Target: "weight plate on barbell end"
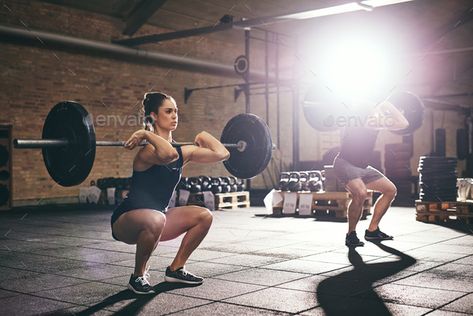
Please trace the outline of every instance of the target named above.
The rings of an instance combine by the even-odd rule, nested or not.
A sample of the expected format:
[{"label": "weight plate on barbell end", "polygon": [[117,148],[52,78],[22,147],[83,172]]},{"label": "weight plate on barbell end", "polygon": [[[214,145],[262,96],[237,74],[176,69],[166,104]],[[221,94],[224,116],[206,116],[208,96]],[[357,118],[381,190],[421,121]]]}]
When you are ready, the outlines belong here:
[{"label": "weight plate on barbell end", "polygon": [[402,113],[409,123],[409,126],[405,129],[393,131],[392,132],[399,135],[406,135],[411,134],[421,126],[423,122],[424,112],[424,105],[422,101],[419,97],[412,93],[405,91],[401,91],[392,94],[387,100],[396,107]]},{"label": "weight plate on barbell end", "polygon": [[342,101],[337,99],[326,87],[322,87],[318,85],[313,85],[308,91],[305,96],[302,106],[303,106],[304,116],[310,126],[318,131],[333,131],[339,129],[339,119],[345,115],[348,109],[344,107]]},{"label": "weight plate on barbell end", "polygon": [[65,139],[69,141],[69,146],[42,148],[43,157],[46,167],[52,179],[62,186],[72,186],[77,185],[84,181],[89,174],[94,162],[95,156],[96,142],[95,131],[90,117],[86,109],[78,103],[71,101],[64,101],[55,105],[48,114],[43,127],[42,139]]},{"label": "weight plate on barbell end", "polygon": [[246,142],[247,145],[245,150],[241,152],[236,148],[229,148],[230,156],[228,160],[224,161],[225,168],[233,175],[237,177],[246,179],[254,177],[263,171],[267,166],[272,156],[272,142],[269,128],[263,120],[254,114],[239,114],[228,121],[223,131],[220,139],[222,143],[236,143],[241,140]]}]

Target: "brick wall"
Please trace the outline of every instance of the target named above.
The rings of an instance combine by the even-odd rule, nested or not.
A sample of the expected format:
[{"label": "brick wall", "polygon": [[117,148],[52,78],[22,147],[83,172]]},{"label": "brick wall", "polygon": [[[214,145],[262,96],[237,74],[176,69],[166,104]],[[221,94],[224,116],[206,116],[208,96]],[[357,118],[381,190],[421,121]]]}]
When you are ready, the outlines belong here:
[{"label": "brick wall", "polygon": [[[218,89],[194,92],[188,103],[184,105],[183,94],[184,87],[195,87],[240,82],[238,78],[227,78],[123,61],[102,56],[93,56],[56,49],[49,49],[43,45],[29,46],[0,42],[0,67],[1,83],[0,106],[1,112],[0,123],[13,123],[13,138],[35,138],[40,137],[44,120],[52,106],[62,100],[74,100],[84,105],[93,116],[97,139],[124,140],[140,126],[134,125],[144,92],[151,90],[162,90],[174,96],[180,108],[180,125],[174,136],[179,141],[192,141],[196,133],[204,129],[218,137],[227,121],[233,116],[245,111],[243,94],[235,104],[233,98],[233,89]],[[122,29],[122,22],[114,18],[70,8],[34,1],[4,1],[0,15],[3,25],[40,30],[82,38],[109,42],[111,37],[118,37]],[[51,180],[43,163],[40,150],[13,150],[13,201],[75,197],[78,193],[78,187],[67,188],[61,187]],[[223,42],[204,37],[175,40],[156,45],[145,45],[145,49],[232,65],[235,57],[244,51],[243,42]],[[95,164],[89,177],[84,184],[101,177],[125,177],[131,175],[131,165],[134,153],[122,148],[97,148]],[[281,117],[285,118],[281,123],[281,146],[288,148],[281,154],[287,165],[292,157],[292,125],[290,121],[292,106],[290,98],[282,96]],[[222,163],[210,165],[188,165],[184,175],[228,175]],[[265,117],[264,97],[252,99],[252,112]],[[270,124],[274,137],[276,136],[275,124],[276,120],[275,101],[273,97],[270,112]],[[147,25],[142,28],[139,34],[155,33],[169,31]],[[253,182],[253,187],[263,187],[268,184],[267,177],[259,176]],[[257,61],[251,66],[258,67],[264,65],[262,57],[259,65]],[[252,51],[254,58],[258,59],[258,52]],[[128,122],[120,125],[119,120]]]},{"label": "brick wall", "polygon": [[[204,129],[218,137],[227,121],[233,116],[245,111],[243,94],[236,103],[233,99],[233,88],[194,91],[187,105],[183,103],[183,87],[200,87],[241,82],[237,77],[229,78],[115,59],[65,50],[50,49],[38,42],[38,46],[29,46],[0,42],[0,122],[13,124],[13,138],[35,138],[40,136],[44,119],[53,105],[62,100],[75,100],[84,105],[93,116],[96,124],[97,139],[124,140],[139,127],[135,123],[143,93],[150,90],[162,90],[174,96],[180,108],[180,125],[174,136],[179,141],[192,141],[195,134]],[[109,42],[111,38],[118,38],[123,27],[123,22],[112,17],[37,1],[3,1],[0,10],[1,24],[22,28],[45,31],[98,41]],[[13,150],[13,197],[15,201],[76,197],[79,188],[63,188],[54,183],[49,177],[43,163],[40,150]],[[222,40],[222,36],[195,37],[144,45],[143,49],[232,65],[235,57],[244,52],[243,33],[240,41]],[[289,170],[292,163],[292,118],[293,108],[291,92],[283,92],[280,98],[280,123],[279,134],[280,146],[273,154],[274,158],[267,170],[252,181],[253,188],[270,188],[277,181],[279,168]],[[131,175],[131,164],[134,153],[118,148],[99,148],[91,174],[84,184],[101,177],[125,177]],[[300,110],[300,160],[319,160],[323,154],[324,138],[308,126]],[[415,156],[426,154],[430,151],[430,119],[426,119],[424,126],[415,133]],[[457,126],[461,126],[463,118],[447,112],[444,120],[447,128],[447,155],[455,155],[454,133]],[[221,163],[209,165],[188,165],[183,175],[227,175],[225,168]],[[264,68],[264,48],[260,43],[251,41],[251,70]],[[275,94],[269,97],[270,108],[269,123],[274,143],[277,143],[277,115]],[[266,119],[266,108],[264,95],[251,96],[251,111]],[[282,49],[280,53],[282,76],[291,74],[293,61],[288,50]],[[385,143],[400,142],[400,136],[382,132],[377,142],[377,149],[383,150]],[[171,31],[145,24],[136,35]],[[441,113],[437,111],[433,121],[441,121]],[[416,169],[417,159],[412,159],[412,170]],[[270,58],[274,59],[274,48],[270,48]],[[128,123],[119,125],[119,119]],[[103,124],[103,118],[108,119],[108,123]]]}]

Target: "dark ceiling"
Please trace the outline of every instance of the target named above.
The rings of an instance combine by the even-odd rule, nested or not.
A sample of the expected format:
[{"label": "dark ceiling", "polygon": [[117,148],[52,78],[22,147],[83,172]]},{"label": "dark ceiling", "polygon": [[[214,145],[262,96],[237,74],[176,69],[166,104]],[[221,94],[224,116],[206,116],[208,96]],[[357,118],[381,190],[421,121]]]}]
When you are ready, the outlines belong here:
[{"label": "dark ceiling", "polygon": [[[258,27],[297,36],[299,44],[305,40],[315,42],[329,31],[344,32],[353,25],[362,25],[366,28],[386,30],[387,34],[397,34],[395,40],[401,39],[405,43],[409,43],[409,55],[416,56],[415,69],[406,80],[413,89],[432,100],[449,105],[473,106],[473,21],[473,2],[469,0],[414,0],[414,1],[379,7],[370,12],[360,11],[309,19],[276,23]],[[275,16],[331,6],[349,1],[279,0],[243,0],[239,1],[217,0],[113,0],[92,1],[71,0],[45,0],[47,2],[111,16],[123,21],[122,29],[133,36],[134,29],[138,29],[145,23],[158,26],[170,32],[216,25],[223,15],[234,15],[234,21],[238,21],[242,18],[252,19],[268,16]],[[206,35],[218,40],[224,40],[230,37],[243,39],[241,29],[224,31]],[[127,34],[122,38],[130,38]]]}]

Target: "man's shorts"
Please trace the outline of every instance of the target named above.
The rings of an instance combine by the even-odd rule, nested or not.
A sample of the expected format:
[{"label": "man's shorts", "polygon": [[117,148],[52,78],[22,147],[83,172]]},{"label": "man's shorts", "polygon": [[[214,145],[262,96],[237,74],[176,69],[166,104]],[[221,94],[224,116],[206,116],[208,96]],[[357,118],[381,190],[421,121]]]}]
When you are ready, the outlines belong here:
[{"label": "man's shorts", "polygon": [[333,169],[335,174],[340,181],[345,185],[350,181],[354,179],[359,178],[366,184],[372,182],[381,178],[385,177],[381,172],[374,168],[370,166],[364,168],[360,168],[351,164],[347,161],[338,157],[336,157],[333,164]]}]

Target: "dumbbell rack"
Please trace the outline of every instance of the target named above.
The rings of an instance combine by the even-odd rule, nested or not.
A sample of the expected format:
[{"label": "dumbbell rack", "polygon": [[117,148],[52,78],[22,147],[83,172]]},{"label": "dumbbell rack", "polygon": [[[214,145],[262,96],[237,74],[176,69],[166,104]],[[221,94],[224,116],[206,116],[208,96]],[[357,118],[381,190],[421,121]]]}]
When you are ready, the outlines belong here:
[{"label": "dumbbell rack", "polygon": [[[312,194],[312,214],[308,217],[314,217],[318,220],[325,221],[347,221],[348,209],[349,202],[351,201],[351,194],[348,192],[306,192],[302,191],[296,193],[298,194],[297,205],[299,205],[299,196],[302,194]],[[365,219],[371,214],[372,198],[373,192],[368,190],[368,196],[364,203],[362,216],[361,219]],[[283,209],[284,201],[282,201],[278,204],[273,206],[272,212],[274,216],[299,216],[299,213],[291,214],[286,214]],[[278,191],[284,196],[285,192]]]},{"label": "dumbbell rack", "polygon": [[[242,191],[238,192],[219,193],[215,194],[215,209],[231,209],[246,208],[250,207],[250,196],[248,191]],[[194,205],[203,206],[205,205],[203,195],[203,193],[191,193],[188,200],[188,205]]]},{"label": "dumbbell rack", "polygon": [[418,221],[430,223],[457,222],[469,224],[473,224],[473,200],[466,200],[466,202],[455,201],[449,202],[429,202],[417,200],[415,203],[416,211],[416,220]]}]

